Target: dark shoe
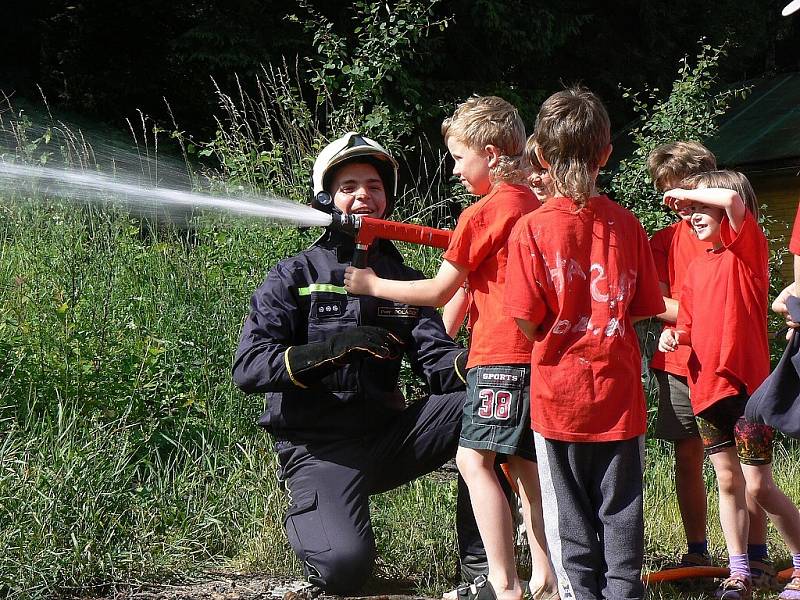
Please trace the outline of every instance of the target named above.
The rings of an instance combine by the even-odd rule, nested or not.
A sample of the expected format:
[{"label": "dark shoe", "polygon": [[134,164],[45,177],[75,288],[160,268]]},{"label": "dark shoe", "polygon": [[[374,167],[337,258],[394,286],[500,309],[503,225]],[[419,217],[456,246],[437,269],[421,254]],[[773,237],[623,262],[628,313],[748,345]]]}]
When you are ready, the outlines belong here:
[{"label": "dark shoe", "polygon": [[752,586],[749,578],[739,575],[732,575],[723,581],[715,593],[715,597],[720,600],[751,600],[752,596]]},{"label": "dark shoe", "polygon": [[683,554],[679,563],[673,568],[698,567],[707,567],[712,566],[711,558],[708,553],[693,552],[695,553],[689,553]]},{"label": "dark shoe", "polygon": [[770,560],[750,560],[751,580],[753,589],[772,591],[781,591],[783,587],[777,578],[777,574],[774,566]]}]

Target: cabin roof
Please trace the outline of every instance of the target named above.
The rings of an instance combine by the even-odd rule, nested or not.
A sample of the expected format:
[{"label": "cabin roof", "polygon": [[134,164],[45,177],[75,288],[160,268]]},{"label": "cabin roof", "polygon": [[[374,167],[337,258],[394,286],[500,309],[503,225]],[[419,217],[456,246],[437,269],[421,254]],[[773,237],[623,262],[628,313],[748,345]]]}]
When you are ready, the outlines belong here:
[{"label": "cabin roof", "polygon": [[775,163],[777,167],[800,163],[800,73],[789,73],[755,82],[751,91],[743,102],[731,110],[716,134],[707,141],[707,145],[716,154],[720,167],[764,166],[768,163]]}]

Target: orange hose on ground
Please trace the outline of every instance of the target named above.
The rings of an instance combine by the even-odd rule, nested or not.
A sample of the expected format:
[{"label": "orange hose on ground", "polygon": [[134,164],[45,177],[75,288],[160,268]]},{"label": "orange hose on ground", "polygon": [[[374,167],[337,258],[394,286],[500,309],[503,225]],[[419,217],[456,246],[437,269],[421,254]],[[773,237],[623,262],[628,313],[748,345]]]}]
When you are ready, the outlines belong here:
[{"label": "orange hose on ground", "polygon": [[646,574],[642,577],[644,583],[648,585],[652,584],[689,579],[711,577],[727,577],[729,574],[729,569],[720,567],[699,567],[682,567],[663,570]]},{"label": "orange hose on ground", "polygon": [[[729,569],[721,567],[681,567],[644,574],[642,578],[646,585],[697,578],[716,577],[723,578],[729,576]],[[782,581],[787,581],[792,578],[793,568],[788,568],[781,571],[777,574],[778,579]]]}]

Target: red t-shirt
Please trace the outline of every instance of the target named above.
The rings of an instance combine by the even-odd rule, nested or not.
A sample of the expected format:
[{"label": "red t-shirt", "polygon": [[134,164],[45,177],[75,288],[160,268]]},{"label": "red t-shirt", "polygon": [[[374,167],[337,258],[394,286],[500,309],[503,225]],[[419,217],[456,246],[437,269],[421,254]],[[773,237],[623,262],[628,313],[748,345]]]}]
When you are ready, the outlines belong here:
[{"label": "red t-shirt", "polygon": [[590,199],[580,211],[569,198],[551,198],[537,211],[521,219],[509,238],[509,261],[504,309],[505,314],[539,324],[538,336],[532,352],[531,397],[532,427],[548,439],[579,442],[624,440],[643,434],[646,426],[646,409],[641,380],[641,360],[637,338],[630,316],[652,316],[665,310],[647,237],[640,223],[632,213],[602,195]]},{"label": "red t-shirt", "polygon": [[677,329],[686,331],[690,337],[692,352],[688,363],[690,396],[694,413],[698,414],[721,399],[738,394],[743,386],[750,395],[763,382],[770,370],[766,317],[769,279],[767,240],[752,215],[748,212],[738,234],[732,230],[726,217],[721,224],[723,247],[693,261],[688,270],[683,288],[678,318]]},{"label": "red t-shirt", "polygon": [[[689,265],[694,259],[705,254],[710,245],[699,240],[688,222],[682,220],[655,233],[650,240],[650,244],[660,282],[667,284],[671,297],[679,302],[684,279]],[[655,350],[649,367],[684,377],[688,376],[687,364],[691,351],[687,346],[679,346],[675,352],[665,353]]]},{"label": "red t-shirt", "polygon": [[798,211],[797,211],[792,231],[792,233],[789,245],[789,250],[792,254],[796,255],[800,255],[800,206],[798,206]]},{"label": "red t-shirt", "polygon": [[502,305],[506,273],[507,254],[506,243],[511,230],[520,217],[538,208],[541,204],[527,186],[499,183],[483,198],[463,211],[443,258],[469,270],[467,281],[469,290],[468,328],[470,332],[468,367],[484,365],[529,363],[532,344],[520,331],[513,319],[502,314]]}]

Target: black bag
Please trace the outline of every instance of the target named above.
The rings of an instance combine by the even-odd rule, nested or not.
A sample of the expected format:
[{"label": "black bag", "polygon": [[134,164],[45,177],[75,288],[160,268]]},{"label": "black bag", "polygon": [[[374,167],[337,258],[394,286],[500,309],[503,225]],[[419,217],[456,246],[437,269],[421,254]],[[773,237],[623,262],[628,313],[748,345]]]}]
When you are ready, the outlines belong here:
[{"label": "black bag", "polygon": [[[745,417],[749,422],[766,424],[789,436],[800,438],[800,330],[795,330],[776,368],[755,391],[748,401],[745,410]],[[794,296],[788,296],[786,304],[793,321],[800,322],[800,299]]]}]

